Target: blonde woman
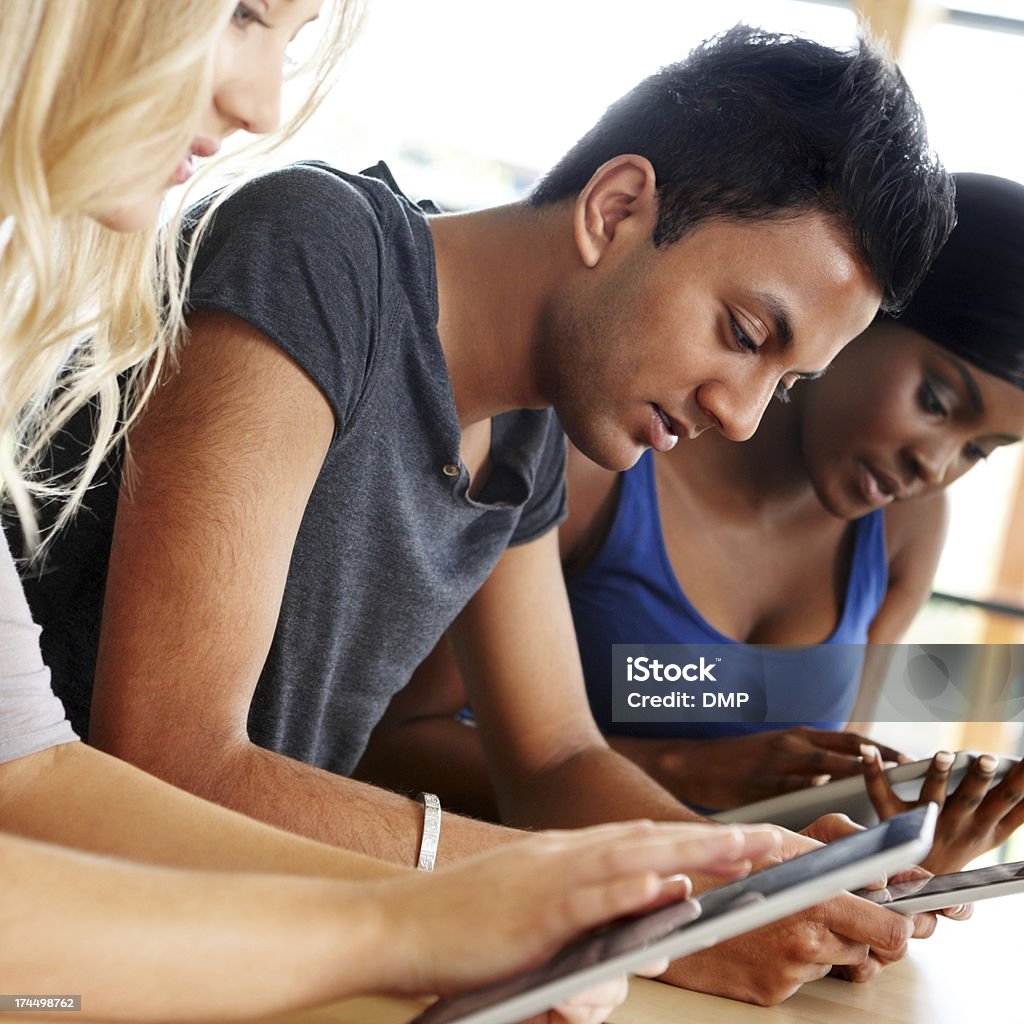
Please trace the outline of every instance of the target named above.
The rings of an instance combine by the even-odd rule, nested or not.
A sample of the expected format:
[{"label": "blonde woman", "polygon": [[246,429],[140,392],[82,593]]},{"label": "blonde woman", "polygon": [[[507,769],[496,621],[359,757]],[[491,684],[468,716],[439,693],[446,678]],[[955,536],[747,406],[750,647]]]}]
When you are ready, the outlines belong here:
[{"label": "blonde woman", "polygon": [[[776,845],[773,834],[640,824],[536,837],[433,876],[390,867],[280,832],[188,796],[78,742],[52,692],[10,554],[0,549],[0,895],[0,990],[25,994],[77,992],[86,1019],[172,1020],[250,1018],[363,990],[416,994],[454,991],[536,963],[584,927],[686,892],[687,882],[661,885],[661,877],[696,866],[734,876]],[[321,13],[321,0],[174,0],[0,0],[0,465],[4,492],[32,535],[34,497],[62,499],[64,516],[78,501],[99,457],[142,398],[180,326],[177,298],[161,310],[158,297],[177,294],[154,261],[154,226],[165,191],[190,177],[195,157],[211,156],[236,128],[262,133],[277,126],[284,50],[305,23],[319,16],[329,21],[318,65],[325,69],[347,38],[353,12],[345,4]],[[100,445],[74,480],[46,480],[35,458],[60,423],[96,394]],[[622,994],[607,988],[564,1011],[573,1021],[595,1020]],[[122,414],[114,377],[139,366],[138,381]]]}]

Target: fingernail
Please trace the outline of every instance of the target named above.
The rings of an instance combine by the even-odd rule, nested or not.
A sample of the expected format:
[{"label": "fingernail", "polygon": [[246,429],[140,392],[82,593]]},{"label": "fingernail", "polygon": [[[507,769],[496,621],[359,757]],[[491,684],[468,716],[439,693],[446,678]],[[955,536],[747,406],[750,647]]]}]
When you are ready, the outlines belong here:
[{"label": "fingernail", "polygon": [[828,774],[819,775],[813,776],[810,781],[810,786],[820,786],[829,782],[832,777]]},{"label": "fingernail", "polygon": [[933,763],[935,767],[944,772],[950,769],[955,759],[954,754],[947,751],[938,751],[933,758]]},{"label": "fingernail", "polygon": [[872,763],[879,759],[880,755],[877,747],[870,744],[861,744],[860,749],[862,759],[864,763]]},{"label": "fingernail", "polygon": [[887,770],[893,768],[897,766],[897,761],[884,761],[882,764],[882,768]]},{"label": "fingernail", "polygon": [[985,754],[978,758],[978,767],[986,774],[991,774],[995,772],[998,762],[995,756],[989,754]]},{"label": "fingernail", "polygon": [[881,891],[887,888],[887,879],[883,877],[883,878],[870,883],[864,887],[868,891],[874,892]]},{"label": "fingernail", "polygon": [[664,895],[669,895],[675,897],[684,897],[689,896],[692,889],[692,884],[689,878],[685,876],[672,876],[661,880],[661,890]]}]

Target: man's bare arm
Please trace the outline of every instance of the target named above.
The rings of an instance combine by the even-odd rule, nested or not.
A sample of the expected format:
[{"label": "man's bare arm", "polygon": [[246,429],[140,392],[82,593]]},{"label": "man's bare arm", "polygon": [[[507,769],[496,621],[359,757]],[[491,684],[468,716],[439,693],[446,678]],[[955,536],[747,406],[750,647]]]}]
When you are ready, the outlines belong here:
[{"label": "man's bare arm", "polygon": [[[556,821],[573,826],[636,815],[675,820],[692,814],[638,768],[606,746],[590,715],[553,533],[522,547],[510,550],[452,629],[456,652],[478,722],[505,821],[537,828]],[[804,983],[840,965],[852,980],[867,980],[886,963],[904,956],[907,939],[916,926],[922,935],[935,926],[931,914],[914,921],[894,920],[891,912],[854,896],[843,895],[802,913],[672,965],[666,979],[682,986],[761,1003],[779,1002]],[[793,856],[816,845],[809,837],[783,833],[783,856]],[[699,891],[711,883],[706,879],[694,879]]]},{"label": "man's bare arm", "polygon": [[559,563],[557,533],[552,531],[537,540],[508,550],[449,632],[478,723],[504,821],[527,827],[571,826],[641,816],[667,820],[701,820],[630,761],[610,749],[595,724],[587,702],[569,606]]},{"label": "man's bare arm", "polygon": [[[334,430],[334,416],[318,387],[281,350],[244,322],[225,314],[201,312],[192,320],[193,336],[182,353],[181,368],[158,391],[132,437],[132,490],[122,489],[109,569],[90,730],[91,742],[191,792],[285,829],[402,864],[415,864],[424,811],[417,802],[300,763],[251,744],[246,727],[250,703],[275,630],[296,533]],[[446,822],[440,858],[460,856],[502,841],[495,827],[451,818]]]}]

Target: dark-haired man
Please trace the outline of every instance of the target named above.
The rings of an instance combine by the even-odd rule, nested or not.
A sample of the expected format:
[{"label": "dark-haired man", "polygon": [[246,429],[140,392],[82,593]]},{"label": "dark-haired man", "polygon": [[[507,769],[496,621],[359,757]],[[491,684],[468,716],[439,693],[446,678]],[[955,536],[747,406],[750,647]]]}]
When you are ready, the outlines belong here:
[{"label": "dark-haired man", "polygon": [[[347,779],[388,702],[446,630],[458,653],[508,824],[537,828],[629,817],[680,818],[692,814],[605,745],[587,709],[553,530],[564,510],[562,423],[578,447],[607,468],[628,468],[646,447],[663,450],[712,426],[734,440],[749,438],[772,395],[816,374],[883,309],[900,306],[953,223],[950,181],[927,151],[919,109],[892,63],[866,45],[844,54],[807,41],[735,29],[646,81],[616,105],[521,204],[462,215],[426,217],[388,182],[312,165],[267,174],[220,206],[199,252],[192,284],[192,335],[179,372],[157,395],[132,440],[138,480],[118,507],[91,710],[90,740],[194,792],[290,829],[402,862],[414,862],[424,812],[418,804]],[[909,925],[882,910],[845,896],[810,914],[681,965],[678,981],[766,1003],[841,963],[863,978],[902,952]],[[91,681],[75,665],[76,615],[97,613],[79,593],[55,612],[40,591],[72,593],[59,570],[83,561],[72,539],[30,597],[47,627],[56,688],[84,729]],[[510,832],[451,817],[440,842],[442,860],[509,838]]]}]

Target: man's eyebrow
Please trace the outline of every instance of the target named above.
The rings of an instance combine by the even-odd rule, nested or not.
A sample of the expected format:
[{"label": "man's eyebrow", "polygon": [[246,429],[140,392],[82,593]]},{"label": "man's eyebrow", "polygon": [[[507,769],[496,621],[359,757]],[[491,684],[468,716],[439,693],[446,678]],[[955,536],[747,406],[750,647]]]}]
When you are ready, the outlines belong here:
[{"label": "man's eyebrow", "polygon": [[985,410],[984,402],[978,385],[974,376],[963,362],[944,351],[939,351],[942,358],[955,369],[960,377],[969,399],[974,412],[979,415],[983,414]]},{"label": "man's eyebrow", "polygon": [[789,309],[783,301],[777,296],[765,293],[759,293],[757,297],[768,310],[770,316],[774,323],[774,332],[777,337],[781,350],[786,351],[792,346],[793,340],[792,318]]}]

